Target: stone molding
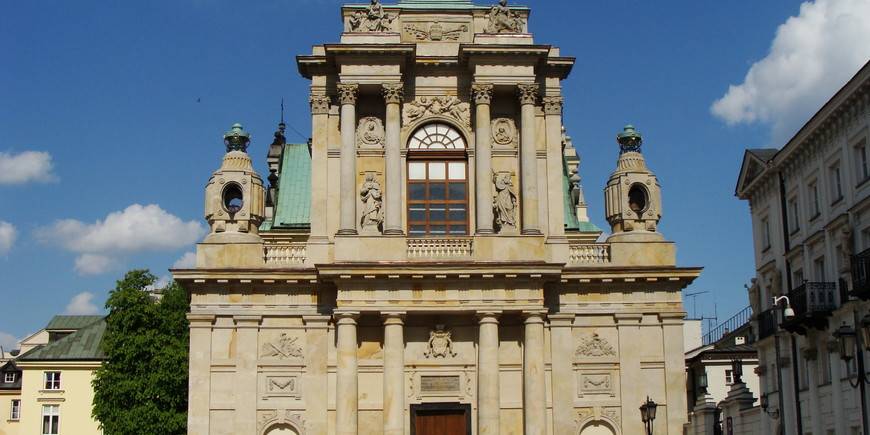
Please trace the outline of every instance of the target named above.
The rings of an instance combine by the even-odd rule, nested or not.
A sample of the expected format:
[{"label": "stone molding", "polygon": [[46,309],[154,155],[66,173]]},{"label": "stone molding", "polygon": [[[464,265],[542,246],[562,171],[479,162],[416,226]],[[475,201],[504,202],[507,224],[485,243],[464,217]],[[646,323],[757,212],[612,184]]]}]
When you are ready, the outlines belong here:
[{"label": "stone molding", "polygon": [[337,85],[337,90],[339,94],[339,100],[342,105],[355,105],[358,97],[359,85],[355,83],[341,83]]},{"label": "stone molding", "polygon": [[525,84],[521,84],[517,85],[517,92],[521,105],[535,105],[538,100],[538,96],[540,88],[539,84],[535,83],[529,83]]},{"label": "stone molding", "polygon": [[269,430],[275,426],[280,425],[286,425],[290,426],[300,435],[305,435],[305,422],[302,413],[289,410],[278,410],[260,411],[257,418],[258,424],[258,433],[264,435]]},{"label": "stone molding", "polygon": [[484,83],[472,83],[471,90],[475,103],[479,105],[484,104],[491,104],[494,87],[494,84]]},{"label": "stone molding", "polygon": [[401,82],[397,83],[386,83],[382,85],[382,91],[386,104],[401,104],[404,100],[404,84]]},{"label": "stone molding", "polygon": [[562,113],[564,102],[564,98],[560,96],[548,96],[543,98],[544,109],[545,115],[561,115]]},{"label": "stone molding", "polygon": [[319,115],[328,114],[331,102],[331,98],[326,95],[317,95],[313,94],[309,96],[309,101],[312,115]]}]

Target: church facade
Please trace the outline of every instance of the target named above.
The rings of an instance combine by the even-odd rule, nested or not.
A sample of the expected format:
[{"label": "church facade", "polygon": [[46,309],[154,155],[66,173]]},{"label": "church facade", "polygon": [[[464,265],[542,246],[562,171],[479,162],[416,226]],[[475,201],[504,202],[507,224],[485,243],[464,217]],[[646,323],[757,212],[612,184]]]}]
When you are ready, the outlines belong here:
[{"label": "church facade", "polygon": [[681,435],[686,418],[681,290],[700,274],[700,269],[676,267],[675,246],[656,230],[663,211],[659,182],[643,161],[641,134],[625,126],[613,148],[615,168],[604,189],[609,237],[589,221],[579,175],[579,159],[563,124],[562,81],[569,76],[575,60],[535,40],[528,30],[529,9],[507,5],[475,6],[468,0],[401,0],[395,5],[369,4],[343,6],[340,43],[315,45],[311,54],[297,56],[299,73],[310,81],[311,139],[308,144],[287,144],[280,126],[266,156],[270,174],[258,175],[247,152],[251,140],[240,124],[224,135],[227,154],[206,187],[205,210],[211,233],[197,246],[197,268],[172,272],[191,295],[189,433],[199,435],[513,434],[630,435],[644,433],[639,407],[649,398],[657,403],[655,434]]}]

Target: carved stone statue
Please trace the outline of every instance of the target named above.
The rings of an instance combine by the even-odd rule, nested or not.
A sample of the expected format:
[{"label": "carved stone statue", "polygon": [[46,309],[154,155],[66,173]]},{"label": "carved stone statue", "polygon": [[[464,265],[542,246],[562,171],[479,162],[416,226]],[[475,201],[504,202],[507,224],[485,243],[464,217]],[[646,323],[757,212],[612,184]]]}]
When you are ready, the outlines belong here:
[{"label": "carved stone statue", "polygon": [[517,226],[516,218],[517,196],[513,188],[512,178],[510,173],[497,173],[493,176],[497,194],[494,199],[494,207],[496,223],[501,231],[508,230],[515,230]]},{"label": "carved stone statue", "polygon": [[498,5],[493,6],[487,17],[489,21],[485,32],[494,34],[501,33],[522,33],[523,20],[519,15],[510,10],[507,4],[507,0],[500,0]]},{"label": "carved stone statue", "polygon": [[384,148],[385,132],[383,122],[378,117],[365,117],[360,120],[356,135],[357,139],[357,146],[361,148]]},{"label": "carved stone statue", "polygon": [[360,223],[364,234],[380,234],[380,227],[383,222],[383,209],[382,205],[383,201],[382,192],[380,183],[376,181],[373,173],[368,173],[360,190],[360,194],[363,205],[363,208]]},{"label": "carved stone statue", "polygon": [[350,28],[351,32],[388,32],[392,30],[392,23],[396,17],[387,14],[379,0],[371,0],[371,3],[366,11],[358,11],[350,17]]}]

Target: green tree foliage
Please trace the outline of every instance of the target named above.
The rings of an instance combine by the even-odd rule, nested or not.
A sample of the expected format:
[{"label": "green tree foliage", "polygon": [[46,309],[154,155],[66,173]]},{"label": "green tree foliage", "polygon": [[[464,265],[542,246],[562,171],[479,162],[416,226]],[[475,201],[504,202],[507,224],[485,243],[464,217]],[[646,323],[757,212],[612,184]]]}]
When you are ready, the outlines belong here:
[{"label": "green tree foliage", "polygon": [[158,279],[146,270],[135,270],[127,273],[110,294],[106,307],[108,311],[106,332],[102,344],[106,357],[93,382],[95,393],[92,413],[106,435],[186,434],[188,384],[188,323],[186,318],[189,302],[185,291],[174,282],[162,290],[162,298],[156,300],[147,291]]}]

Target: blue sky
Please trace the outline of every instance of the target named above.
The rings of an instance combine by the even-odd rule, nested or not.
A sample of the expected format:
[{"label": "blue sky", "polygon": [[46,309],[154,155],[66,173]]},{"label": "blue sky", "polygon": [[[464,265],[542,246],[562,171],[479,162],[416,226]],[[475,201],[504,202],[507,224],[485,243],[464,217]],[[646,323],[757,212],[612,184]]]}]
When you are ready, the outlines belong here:
[{"label": "blue sky", "polygon": [[[255,138],[250,151],[265,174],[265,153],[278,120],[281,97],[286,99],[289,141],[303,141],[309,136],[308,84],[296,71],[294,55],[309,53],[312,44],[337,41],[340,32],[339,1],[301,1],[159,0],[130,2],[35,0],[5,1],[0,24],[0,132],[0,250],[0,344],[5,345],[43,326],[53,314],[101,310],[109,289],[127,268],[149,268],[160,277],[190,250],[203,229],[203,187],[224,153],[221,135],[233,122],[242,122]],[[698,314],[712,315],[715,303],[721,321],[748,305],[744,285],[754,273],[748,206],[732,195],[744,148],[779,145],[859,67],[854,58],[830,56],[825,44],[866,44],[852,38],[865,27],[831,36],[830,14],[849,15],[867,4],[869,0],[818,0],[804,5],[798,0],[668,1],[525,1],[534,10],[530,27],[538,42],[556,45],[578,61],[570,79],[563,84],[566,97],[565,122],[582,159],[581,172],[592,219],[604,229],[602,190],[618,156],[614,136],[629,121],[645,135],[645,155],[663,185],[664,215],[660,231],[678,243],[680,265],[706,267],[703,276],[688,291],[710,291],[697,299]],[[779,75],[777,57],[823,64],[815,79],[791,72],[794,80]],[[776,48],[777,29],[791,17],[796,41],[805,36],[823,41],[804,53],[785,40]],[[735,85],[741,85],[715,111],[710,108]],[[784,94],[797,94],[792,104],[776,104]]]}]

